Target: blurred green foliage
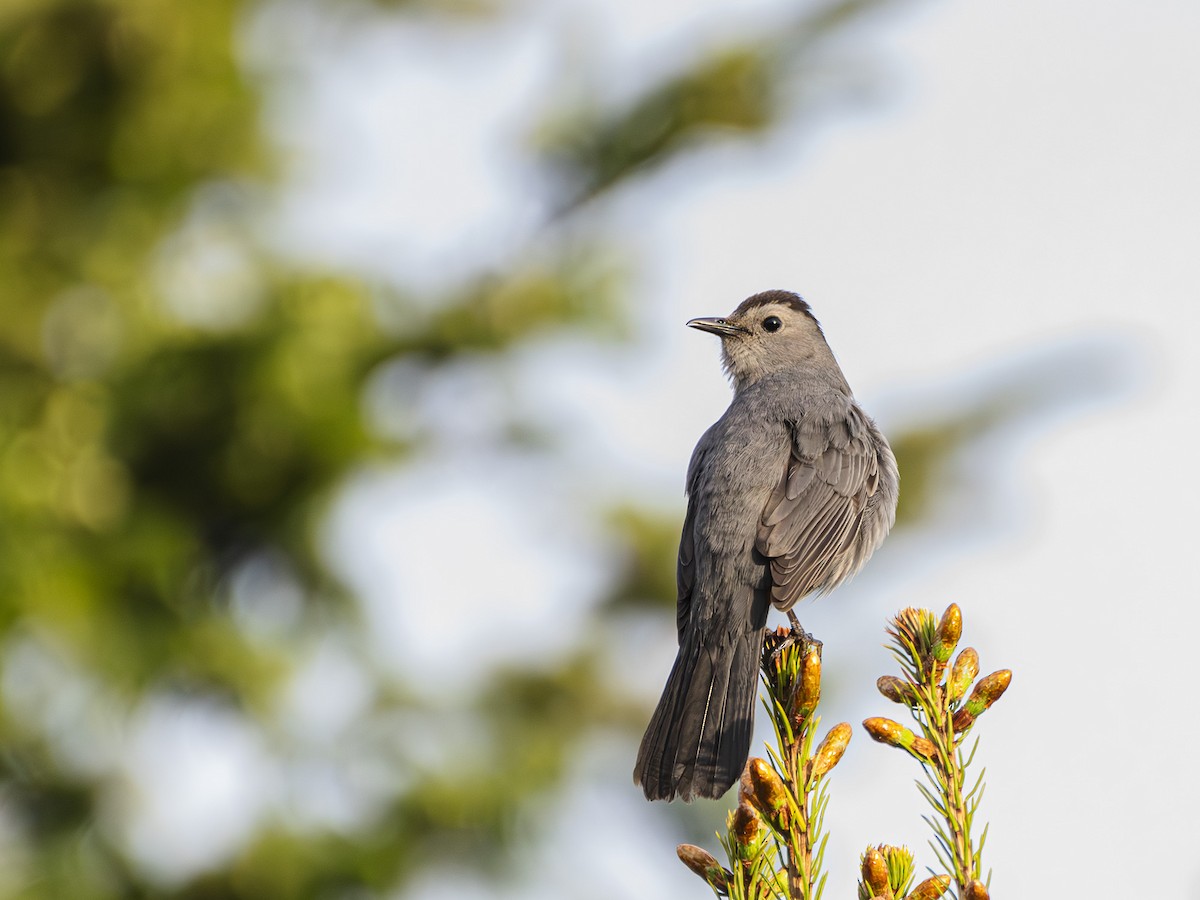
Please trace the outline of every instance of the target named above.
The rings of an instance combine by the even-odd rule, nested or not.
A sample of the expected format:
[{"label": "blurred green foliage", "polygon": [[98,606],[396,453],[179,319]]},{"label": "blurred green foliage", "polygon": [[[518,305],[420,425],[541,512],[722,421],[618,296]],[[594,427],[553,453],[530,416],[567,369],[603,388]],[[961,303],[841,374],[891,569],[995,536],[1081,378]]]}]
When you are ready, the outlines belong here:
[{"label": "blurred green foliage", "polygon": [[644,166],[664,163],[684,147],[711,136],[712,131],[754,132],[763,130],[774,118],[776,80],[768,68],[768,58],[761,47],[730,47],[700,62],[695,68],[670,79],[638,99],[628,108],[609,113],[576,108],[548,129],[545,139],[547,158],[560,169],[568,186],[563,208],[575,207]]},{"label": "blurred green foliage", "polygon": [[[183,884],[162,884],[131,860],[106,805],[125,788],[111,766],[80,764],[63,743],[100,741],[83,713],[58,730],[34,714],[44,687],[12,662],[32,647],[79,677],[98,716],[121,724],[151,691],[216,698],[259,722],[282,758],[293,751],[270,718],[281,688],[313,630],[358,627],[353,603],[323,562],[314,536],[332,498],[354,469],[375,458],[401,464],[412,446],[371,432],[362,413],[362,388],[383,364],[407,356],[437,367],[468,351],[502,355],[531,334],[573,329],[611,338],[625,334],[625,274],[637,260],[617,255],[599,234],[556,240],[557,219],[547,224],[544,245],[485,275],[469,274],[447,297],[417,299],[343,275],[301,270],[270,256],[246,223],[258,194],[271,190],[275,164],[260,125],[265,86],[248,78],[237,58],[238,28],[254,7],[248,0],[11,0],[0,8],[0,663],[7,666],[0,710],[0,793],[6,825],[0,893],[30,898],[171,896],[183,898],[325,897],[389,891],[433,861],[500,867],[521,806],[562,779],[570,749],[593,728],[626,726],[629,704],[606,687],[595,647],[581,647],[558,667],[498,672],[485,695],[467,704],[490,751],[486,765],[449,759],[401,778],[356,828],[307,830],[268,820],[226,865]],[[569,210],[717,135],[759,135],[786,113],[785,70],[877,3],[835,3],[809,11],[794,27],[718,49],[614,110],[588,97],[548,117],[539,142],[547,195]],[[673,604],[675,516],[624,507],[607,516],[622,547],[604,616],[628,615],[643,603]],[[260,557],[281,560],[303,595],[302,625],[272,642],[248,635],[231,612],[229,582],[240,566]],[[391,683],[368,713],[432,715]],[[389,15],[429,14],[437,5],[381,3]],[[449,4],[455,14],[501,15],[484,4]],[[224,256],[208,259],[212,234],[225,235]],[[211,320],[192,316],[198,303],[223,312]]]}]

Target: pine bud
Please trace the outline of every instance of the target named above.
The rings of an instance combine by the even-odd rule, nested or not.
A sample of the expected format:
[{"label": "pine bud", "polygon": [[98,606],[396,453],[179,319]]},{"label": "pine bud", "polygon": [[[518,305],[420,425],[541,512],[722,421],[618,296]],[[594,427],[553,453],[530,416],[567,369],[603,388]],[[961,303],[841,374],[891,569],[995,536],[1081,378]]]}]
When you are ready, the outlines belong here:
[{"label": "pine bud", "polygon": [[926,879],[919,884],[906,896],[905,900],[939,900],[949,888],[952,880],[949,875],[943,874]]},{"label": "pine bud", "polygon": [[937,631],[937,643],[948,649],[942,662],[947,660],[961,637],[962,631],[962,620],[961,611],[957,604],[951,603],[944,612],[942,617],[939,621]]},{"label": "pine bud", "polygon": [[982,710],[989,707],[1001,697],[1011,683],[1012,671],[1006,669],[997,671],[981,679],[972,692],[971,699],[982,703]]},{"label": "pine bud", "polygon": [[990,895],[985,885],[979,880],[974,880],[968,886],[963,896],[963,900],[990,900]]},{"label": "pine bud", "polygon": [[892,720],[882,717],[873,717],[863,721],[863,726],[874,740],[894,746],[902,746],[902,735],[907,729]]},{"label": "pine bud", "polygon": [[977,651],[973,648],[969,647],[960,652],[953,665],[949,682],[949,696],[951,700],[956,700],[961,698],[979,672],[979,660]]},{"label": "pine bud", "polygon": [[935,679],[939,678],[945,666],[950,659],[961,636],[962,630],[962,619],[961,612],[957,604],[952,603],[945,611],[937,626],[936,637],[931,651],[931,655],[934,663],[933,668]]},{"label": "pine bud", "polygon": [[822,645],[816,641],[805,643],[800,669],[800,676],[797,684],[794,706],[794,716],[798,721],[806,719],[811,716],[819,702],[821,689]]},{"label": "pine bud", "polygon": [[884,675],[877,678],[877,688],[882,695],[893,702],[905,705],[914,708],[919,706],[920,702],[917,696],[913,685],[904,679],[889,675]]},{"label": "pine bud", "polygon": [[869,892],[867,896],[891,899],[893,895],[890,888],[888,866],[883,854],[874,847],[868,847],[862,857],[862,882]]},{"label": "pine bud", "polygon": [[732,877],[732,873],[722,867],[715,857],[700,847],[689,844],[679,844],[677,848],[677,854],[679,858],[686,866],[703,879],[714,889],[722,893],[728,893],[729,882]]},{"label": "pine bud", "polygon": [[963,732],[972,725],[975,719],[999,699],[1011,683],[1012,670],[1000,670],[985,677],[978,682],[967,701],[954,715],[953,724],[956,732]]},{"label": "pine bud", "polygon": [[917,737],[911,730],[889,719],[881,717],[874,717],[863,721],[863,725],[873,739],[879,742],[902,748],[918,759],[925,761],[933,758],[934,746],[929,740]]},{"label": "pine bud", "polygon": [[911,648],[921,654],[927,652],[936,632],[936,624],[930,610],[908,607],[898,612],[889,623],[888,631],[901,646]]},{"label": "pine bud", "polygon": [[832,728],[819,746],[812,760],[810,774],[812,778],[821,777],[830,771],[840,760],[852,736],[852,726],[848,723],[840,723]]},{"label": "pine bud", "polygon": [[739,788],[740,796],[759,811],[769,825],[777,830],[786,826],[788,818],[788,790],[772,767],[763,759],[754,757],[748,760]]},{"label": "pine bud", "polygon": [[907,748],[911,754],[922,761],[928,761],[933,759],[936,751],[933,742],[925,738],[914,736],[911,746]]},{"label": "pine bud", "polygon": [[756,844],[761,828],[761,819],[756,811],[744,797],[739,803],[735,811],[730,814],[729,828],[735,839],[736,844],[741,848],[751,848]]}]

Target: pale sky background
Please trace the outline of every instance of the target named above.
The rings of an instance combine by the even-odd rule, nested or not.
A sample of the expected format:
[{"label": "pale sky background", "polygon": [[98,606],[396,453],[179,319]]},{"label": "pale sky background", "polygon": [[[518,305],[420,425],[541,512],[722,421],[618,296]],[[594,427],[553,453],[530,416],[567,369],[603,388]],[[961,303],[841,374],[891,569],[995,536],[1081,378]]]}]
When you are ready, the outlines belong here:
[{"label": "pale sky background", "polygon": [[[841,683],[869,685],[892,665],[882,645],[885,618],[901,606],[960,604],[984,669],[1013,668],[1013,688],[978,727],[989,785],[983,807],[994,896],[1200,897],[1200,790],[1191,681],[1200,613],[1191,482],[1198,421],[1197,286],[1200,282],[1200,4],[1013,0],[1006,3],[913,3],[870,21],[845,51],[865,68],[858,102],[832,107],[804,131],[785,126],[759,146],[727,145],[694,156],[599,212],[646,260],[638,281],[639,333],[633,348],[530,344],[501,382],[485,365],[463,364],[411,403],[410,415],[433,421],[446,444],[464,448],[399,472],[369,472],[350,488],[328,528],[330,557],[360,593],[382,657],[431,698],[458,696],[480,682],[492,661],[561,651],[586,621],[587,604],[604,579],[604,547],[566,512],[570,501],[633,493],[676,504],[692,444],[729,401],[713,340],[682,327],[688,317],[726,313],[747,294],[779,286],[808,297],[859,398],[886,431],[980,402],[992,386],[1016,379],[1084,380],[1083,399],[975,444],[934,523],[889,541],[853,585],[800,612]],[[318,21],[282,3],[247,29],[247,58],[294,55],[271,125],[291,162],[290,190],[267,227],[284,253],[435,288],[512,249],[539,218],[519,167],[533,112],[572,53],[618,97],[746,23],[769,21],[788,7],[771,1],[528,0],[500,30],[417,22],[372,28]],[[527,882],[501,890],[464,873],[436,871],[398,896],[408,900],[489,897],[598,897],[705,897],[706,888],[674,859],[675,821],[630,784],[633,739],[591,746],[561,802],[543,810],[547,841],[521,851]],[[222,734],[223,756],[197,758],[188,714],[158,724],[154,707],[145,714],[144,759],[170,754],[212,789],[194,798],[173,797],[145,765],[145,809],[128,842],[147,862],[188,853],[181,871],[229,853],[249,820],[282,793],[255,738],[236,722],[204,721]],[[922,866],[932,863],[911,759],[869,742],[857,723],[896,710],[868,689],[839,692],[823,704],[824,722],[852,721],[857,734],[831,785],[828,898],[852,895],[858,854],[868,842],[909,843]],[[329,741],[372,691],[335,635],[298,675],[297,697],[329,696],[325,705],[286,712],[297,731]],[[576,438],[553,472],[476,451],[501,400],[513,398],[532,416],[569,425]],[[495,539],[477,564],[495,574],[487,599],[444,580],[456,557],[427,538],[467,515]],[[653,700],[672,661],[669,622],[662,639],[632,646],[622,676]],[[489,636],[492,649],[473,669],[445,662],[450,627]],[[343,798],[308,810],[321,821],[354,820],[353,804]],[[469,737],[470,725],[449,715],[432,740]],[[211,847],[195,838],[196,819],[218,823]],[[545,491],[529,502],[534,477]]]}]

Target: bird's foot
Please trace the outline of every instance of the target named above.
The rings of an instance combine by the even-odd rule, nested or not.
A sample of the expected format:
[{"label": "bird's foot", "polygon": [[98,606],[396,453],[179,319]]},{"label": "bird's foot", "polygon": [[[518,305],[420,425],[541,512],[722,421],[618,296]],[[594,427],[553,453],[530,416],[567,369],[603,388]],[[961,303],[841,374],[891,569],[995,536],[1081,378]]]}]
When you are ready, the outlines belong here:
[{"label": "bird's foot", "polygon": [[793,610],[788,609],[787,614],[790,626],[789,631],[781,636],[778,643],[772,651],[772,659],[776,661],[785,650],[795,645],[799,645],[803,648],[813,645],[821,648],[822,644],[809,633],[804,630]]}]

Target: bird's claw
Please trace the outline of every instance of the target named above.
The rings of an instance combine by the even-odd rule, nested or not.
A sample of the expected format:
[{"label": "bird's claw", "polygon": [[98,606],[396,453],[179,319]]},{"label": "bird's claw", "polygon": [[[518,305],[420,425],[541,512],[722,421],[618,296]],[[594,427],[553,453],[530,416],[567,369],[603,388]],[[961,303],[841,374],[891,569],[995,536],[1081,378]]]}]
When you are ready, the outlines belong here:
[{"label": "bird's claw", "polygon": [[790,627],[788,633],[782,636],[772,652],[772,660],[777,661],[780,655],[787,649],[795,645],[799,645],[803,648],[812,645],[821,646],[821,642],[816,640],[812,635],[804,630],[793,610],[789,609],[787,613]]}]

